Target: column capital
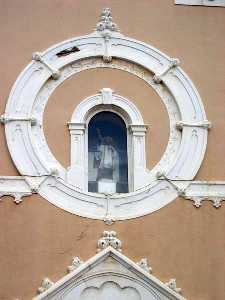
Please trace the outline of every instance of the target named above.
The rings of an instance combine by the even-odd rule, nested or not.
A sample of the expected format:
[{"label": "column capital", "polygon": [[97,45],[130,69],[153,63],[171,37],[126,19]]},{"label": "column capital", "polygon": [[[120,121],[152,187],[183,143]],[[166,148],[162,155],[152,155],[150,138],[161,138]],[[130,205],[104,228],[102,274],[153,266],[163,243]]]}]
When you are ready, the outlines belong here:
[{"label": "column capital", "polygon": [[83,134],[85,130],[86,126],[86,124],[84,123],[77,123],[69,122],[67,123],[70,133],[73,134]]},{"label": "column capital", "polygon": [[138,124],[134,125],[136,124],[130,124],[132,125],[128,125],[130,126],[128,127],[131,133],[133,133],[133,135],[140,136],[145,136],[145,135],[147,131],[149,126],[147,125]]}]

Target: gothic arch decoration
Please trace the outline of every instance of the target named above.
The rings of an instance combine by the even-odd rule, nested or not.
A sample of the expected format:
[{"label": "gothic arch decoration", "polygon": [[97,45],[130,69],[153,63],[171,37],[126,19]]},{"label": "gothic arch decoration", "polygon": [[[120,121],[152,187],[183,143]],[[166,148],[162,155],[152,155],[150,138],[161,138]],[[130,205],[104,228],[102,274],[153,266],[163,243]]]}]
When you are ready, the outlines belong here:
[{"label": "gothic arch decoration", "polygon": [[[14,163],[22,177],[1,177],[0,186],[0,195],[10,195],[15,197],[17,203],[21,202],[21,197],[34,193],[38,193],[53,204],[63,209],[80,216],[104,220],[109,224],[116,220],[120,220],[138,217],[155,211],[166,205],[180,196],[184,198],[193,200],[197,208],[203,200],[211,200],[215,207],[219,207],[225,198],[225,182],[199,182],[193,180],[201,165],[206,150],[208,130],[211,126],[206,116],[199,94],[191,81],[179,65],[179,60],[170,58],[153,47],[125,36],[120,33],[116,24],[112,22],[110,9],[103,9],[101,17],[94,33],[81,37],[70,39],[54,46],[41,53],[35,53],[32,61],[20,75],[11,91],[6,107],[5,114],[1,117],[1,121],[5,126],[7,144]],[[144,185],[127,194],[105,194],[93,195],[68,182],[68,173],[52,154],[47,144],[42,127],[44,109],[51,94],[62,82],[77,73],[92,68],[114,68],[127,71],[141,78],[152,88],[156,91],[166,107],[170,121],[170,136],[166,150],[158,164],[149,172],[141,174]],[[84,131],[81,124],[80,132]],[[13,183],[17,184],[12,188]]]},{"label": "gothic arch decoration", "polygon": [[66,300],[73,299],[87,300],[92,298],[102,300],[106,299],[129,300],[186,300],[181,294],[181,289],[176,287],[176,279],[170,279],[167,283],[163,283],[151,274],[152,270],[149,266],[146,258],[141,259],[140,262],[135,263],[122,253],[122,243],[117,237],[116,231],[104,231],[102,238],[99,239],[97,252],[98,253],[85,262],[81,261],[78,257],[73,258],[72,265],[68,267],[69,274],[65,276],[54,284],[50,279],[44,278],[41,285],[38,289],[39,295],[32,300],[51,300],[62,299]]}]

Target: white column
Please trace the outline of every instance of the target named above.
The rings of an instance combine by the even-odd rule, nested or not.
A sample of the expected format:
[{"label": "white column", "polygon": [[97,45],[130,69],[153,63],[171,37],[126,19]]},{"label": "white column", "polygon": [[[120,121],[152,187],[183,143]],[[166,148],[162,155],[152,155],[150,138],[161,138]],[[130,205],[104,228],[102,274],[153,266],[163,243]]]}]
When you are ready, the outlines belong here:
[{"label": "white column", "polygon": [[83,123],[68,123],[71,139],[71,162],[70,166],[67,171],[67,181],[83,191],[85,187],[85,162],[84,164],[85,156],[85,124]]},{"label": "white column", "polygon": [[131,155],[130,166],[130,171],[132,172],[133,182],[133,189],[134,191],[144,186],[147,178],[146,173],[146,163],[145,142],[145,137],[147,130],[148,126],[146,125],[131,125],[129,126],[131,137],[131,147],[133,150]]}]

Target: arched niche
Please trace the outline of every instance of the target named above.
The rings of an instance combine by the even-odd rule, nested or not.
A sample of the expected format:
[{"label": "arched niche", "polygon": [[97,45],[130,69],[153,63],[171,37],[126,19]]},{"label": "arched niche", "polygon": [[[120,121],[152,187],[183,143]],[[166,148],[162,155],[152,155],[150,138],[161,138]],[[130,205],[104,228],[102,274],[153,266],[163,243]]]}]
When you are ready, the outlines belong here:
[{"label": "arched niche", "polygon": [[[78,105],[74,112],[70,123],[68,124],[71,138],[71,164],[67,171],[67,181],[78,188],[82,191],[87,191],[113,194],[118,193],[131,192],[136,190],[143,185],[143,182],[147,181],[146,159],[145,148],[145,136],[147,128],[143,121],[141,114],[132,102],[118,95],[114,94],[110,88],[103,88],[100,93],[87,98]],[[111,117],[111,123],[114,115],[114,121],[120,122],[121,126],[123,122],[126,129],[126,147],[127,157],[127,187],[122,187],[121,172],[114,172],[114,180],[117,176],[116,183],[99,185],[96,181],[95,187],[88,187],[90,171],[90,164],[98,164],[97,160],[90,156],[88,152],[89,130],[89,125],[91,121],[101,114],[106,114]],[[101,139],[107,138],[107,131],[112,133],[111,129],[107,129]],[[102,177],[102,174],[97,174],[98,170],[95,170],[96,174],[91,175]],[[118,140],[118,134],[114,134],[113,138]],[[118,156],[119,148],[114,154]],[[115,150],[120,145],[114,145]],[[118,164],[120,158],[115,158]],[[101,146],[102,150],[107,147]],[[110,117],[109,118],[108,123],[110,123]],[[96,153],[97,151],[97,143],[96,145]],[[123,179],[126,177],[123,174]],[[92,130],[96,131],[97,128]]]},{"label": "arched niche", "polygon": [[103,111],[94,115],[89,122],[88,127],[88,192],[111,193],[126,193],[129,191],[128,184],[128,164],[127,133],[126,124],[120,116],[113,112],[107,111]]}]

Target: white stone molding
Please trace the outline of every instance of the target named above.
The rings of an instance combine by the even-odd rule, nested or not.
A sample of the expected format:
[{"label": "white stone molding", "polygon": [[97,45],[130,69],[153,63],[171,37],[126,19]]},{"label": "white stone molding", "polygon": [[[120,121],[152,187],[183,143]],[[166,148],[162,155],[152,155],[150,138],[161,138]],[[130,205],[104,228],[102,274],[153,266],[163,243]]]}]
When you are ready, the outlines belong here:
[{"label": "white stone molding", "polygon": [[142,258],[138,263],[137,261],[137,265],[147,272],[151,274],[152,272],[152,268],[149,266],[147,258]]},{"label": "white stone molding", "polygon": [[[183,197],[185,199],[193,201],[193,205],[198,208],[202,206],[202,201],[211,201],[216,209],[222,206],[222,201],[225,201],[225,185],[224,181],[206,182],[208,181],[176,181],[168,179],[163,173],[158,174],[158,179],[163,182],[168,182],[177,194],[177,196]],[[46,176],[35,178],[27,176],[28,177],[12,176],[0,176],[0,198],[4,196],[11,196],[14,198],[14,202],[17,204],[22,203],[23,197],[32,195],[34,193],[38,193],[39,189],[44,182],[47,181],[49,186],[54,186],[56,180],[54,175],[51,175],[52,181],[50,181],[48,176]],[[116,221],[110,214],[106,214],[106,215],[103,219],[107,225],[111,225]],[[105,201],[110,199],[114,195],[106,195]]]},{"label": "white stone molding", "polygon": [[212,125],[210,124],[212,123],[207,120],[205,120],[205,121],[197,123],[191,123],[180,121],[176,122],[176,127],[181,130],[186,126],[189,127],[198,127],[206,129],[211,129]]},{"label": "white stone molding", "polygon": [[103,217],[103,221],[104,221],[106,225],[111,225],[116,221],[114,217],[110,214],[110,198],[114,195],[109,193],[107,194],[105,194],[106,206],[106,211],[104,219]]},{"label": "white stone molding", "polygon": [[225,7],[225,0],[175,0],[175,4],[188,5],[193,5],[210,6],[218,6]]},{"label": "white stone molding", "polygon": [[98,243],[98,247],[97,252],[99,252],[106,248],[110,246],[117,250],[121,252],[122,250],[122,243],[117,237],[117,233],[114,231],[104,231],[102,235],[102,238],[99,239],[97,245]]},{"label": "white stone molding", "polygon": [[17,116],[11,116],[1,115],[0,120],[1,123],[4,124],[9,123],[7,122],[20,121],[27,121],[31,123],[31,126],[37,125],[37,119],[33,118],[33,117]]},{"label": "white stone molding", "polygon": [[48,289],[54,285],[54,283],[48,278],[44,278],[42,281],[41,285],[38,289],[37,291],[39,294],[43,293],[48,290]]},{"label": "white stone molding", "polygon": [[223,182],[216,182],[192,181],[188,186],[182,196],[184,198],[188,200],[192,200],[195,207],[199,208],[200,207],[201,207],[203,201],[210,201],[212,202],[214,207],[217,208],[221,207],[222,200],[223,201],[225,201],[225,183]]},{"label": "white stone molding", "polygon": [[89,97],[84,100],[76,107],[71,120],[68,124],[71,138],[71,164],[67,172],[67,179],[69,183],[77,187],[81,191],[87,191],[88,187],[88,175],[86,170],[88,169],[88,123],[95,114],[104,111],[109,111],[119,115],[124,121],[127,127],[128,153],[129,187],[129,191],[134,191],[142,187],[144,183],[148,184],[148,170],[146,170],[145,138],[145,137],[148,126],[144,124],[141,114],[135,105],[129,100],[119,95],[114,94],[110,88],[103,88],[100,93]]},{"label": "white stone molding", "polygon": [[23,201],[23,197],[32,195],[33,192],[34,194],[34,190],[31,189],[30,185],[26,182],[24,178],[19,176],[1,176],[0,179],[0,198],[4,196],[10,196],[14,198],[14,202],[17,204],[21,203]]},{"label": "white stone molding", "polygon": [[[76,215],[96,219],[106,220],[106,224],[115,221],[139,217],[155,211],[175,200],[179,193],[177,186],[182,190],[189,186],[199,169],[205,154],[208,133],[204,126],[188,126],[184,124],[204,124],[207,119],[199,94],[191,81],[180,66],[174,66],[178,63],[153,47],[125,36],[111,28],[111,15],[108,10],[103,13],[103,23],[109,27],[82,37],[74,38],[53,46],[35,57],[38,61],[33,60],[25,69],[18,78],[10,94],[4,116],[19,118],[5,123],[5,131],[8,148],[15,165],[28,184],[35,185],[39,194],[53,204]],[[167,110],[170,123],[170,134],[167,147],[162,157],[153,169],[140,175],[142,186],[138,183],[138,190],[134,187],[132,192],[125,194],[114,194],[109,197],[103,194],[93,194],[81,190],[82,183],[77,185],[68,182],[68,172],[52,154],[45,139],[43,128],[43,113],[49,98],[58,86],[71,77],[80,72],[96,68],[111,68],[126,71],[144,80],[149,87],[154,89],[161,99]],[[69,125],[75,141],[83,147],[81,141],[85,132],[84,115],[76,115],[72,117],[77,126]],[[121,96],[116,95],[107,89],[101,92],[99,101],[101,105],[116,106],[109,103],[119,97],[121,104]],[[102,59],[105,54],[105,45],[104,30],[108,30],[110,37],[110,54],[112,61],[107,63]],[[129,131],[134,132],[137,139],[143,139],[145,128],[131,126]],[[74,154],[73,161],[84,158],[77,148]],[[36,119],[38,126],[32,126],[31,121],[20,120],[21,117]],[[155,175],[162,171],[173,184],[164,179],[160,179]],[[131,117],[135,120],[132,125],[145,125],[135,121],[140,117],[134,113]],[[162,78],[161,83],[155,83],[153,79],[154,74]],[[55,81],[51,74],[60,71],[60,76]],[[177,129],[176,123],[183,122],[182,130]],[[143,154],[141,163],[145,165],[145,158]],[[124,106],[129,107],[126,101],[122,100]],[[47,68],[45,62],[52,68]],[[87,100],[86,105],[92,105]],[[75,111],[81,111],[78,106]],[[141,149],[136,149],[142,154]],[[84,182],[82,176],[80,181]]]},{"label": "white stone molding", "polygon": [[102,36],[103,38],[104,44],[104,48],[103,61],[107,63],[108,63],[112,62],[111,49],[111,39],[112,35],[114,35],[119,32],[118,26],[114,23],[113,24],[112,19],[111,10],[108,8],[104,8],[102,11],[99,22],[97,23],[96,28],[96,32]]},{"label": "white stone molding", "polygon": [[[174,279],[165,284],[154,276],[150,274],[151,269],[148,266],[146,259],[142,259],[139,263],[135,263],[116,249],[110,244],[110,243],[105,247],[101,248],[100,252],[81,264],[80,264],[68,274],[55,283],[48,280],[42,284],[41,294],[35,297],[33,300],[51,300],[62,299],[67,300],[72,299],[89,300],[93,298],[101,300],[110,299],[113,294],[113,299],[122,300],[185,300],[183,296],[179,294],[180,290],[176,286]],[[50,283],[50,287],[47,285]]]},{"label": "white stone molding", "polygon": [[119,286],[121,285],[116,282],[110,281],[106,282],[105,282],[98,287],[94,286],[89,287],[84,290],[81,295],[80,299],[83,300],[89,300],[92,295],[95,299],[101,300],[108,299],[110,299],[113,295],[114,299],[121,300],[141,300],[141,296],[137,289],[132,287],[133,286]]},{"label": "white stone molding", "polygon": [[67,267],[68,274],[69,273],[73,271],[79,267],[83,262],[79,257],[73,257],[71,265]]},{"label": "white stone molding", "polygon": [[180,188],[178,184],[177,186],[177,182],[170,179],[162,172],[158,171],[156,175],[157,179],[160,180],[164,180],[168,182],[177,192],[178,196],[183,196],[185,194],[185,190],[187,186],[186,184],[184,188]]},{"label": "white stone molding", "polygon": [[[100,93],[89,97],[83,100],[75,109],[72,115],[71,123],[85,123],[88,118],[93,117],[87,115],[97,107],[98,112],[98,106],[103,107],[107,105],[115,106],[115,112],[117,108],[122,115],[122,118],[127,120],[131,124],[140,125],[144,125],[143,119],[140,112],[137,108],[133,103],[133,102],[119,95],[115,94],[113,90],[109,88],[103,88]],[[101,110],[104,111],[104,109]]]},{"label": "white stone molding", "polygon": [[167,286],[177,293],[181,294],[182,291],[181,288],[177,288],[176,281],[176,279],[172,278],[174,279],[170,279],[169,282],[166,283]]},{"label": "white stone molding", "polygon": [[55,80],[56,80],[60,77],[60,73],[59,70],[53,67],[44,59],[42,54],[38,52],[35,52],[32,56],[32,57],[34,61],[42,63],[51,73],[52,78]]},{"label": "white stone molding", "polygon": [[177,192],[178,196],[188,200],[192,200],[194,202],[193,205],[198,208],[202,206],[202,201],[209,201],[213,202],[213,207],[217,208],[221,207],[221,202],[225,200],[225,182],[223,181],[181,181],[183,180],[177,181],[169,179],[166,175],[161,172],[157,172],[157,178],[160,180],[164,180],[168,182]]},{"label": "white stone molding", "polygon": [[173,60],[172,58],[167,66],[166,66],[160,71],[154,75],[153,80],[156,83],[161,83],[163,80],[163,76],[164,76],[173,68],[177,67],[180,63],[179,59],[173,58]]},{"label": "white stone molding", "polygon": [[114,218],[109,214],[106,213],[106,215],[103,219],[103,221],[104,221],[106,225],[111,225],[116,221],[115,218]]}]

